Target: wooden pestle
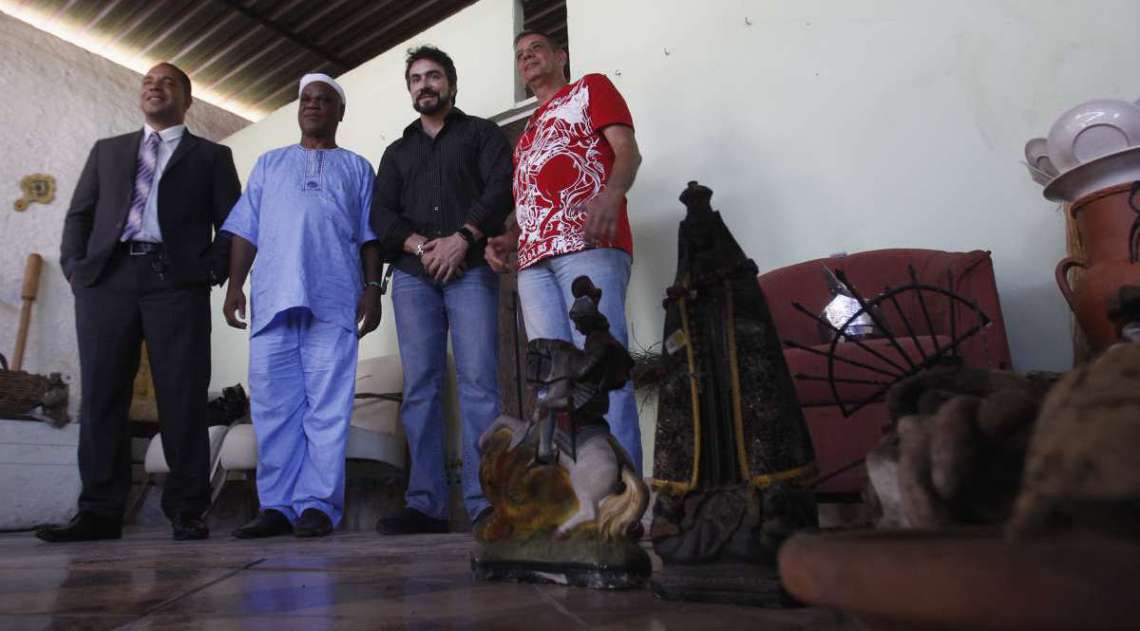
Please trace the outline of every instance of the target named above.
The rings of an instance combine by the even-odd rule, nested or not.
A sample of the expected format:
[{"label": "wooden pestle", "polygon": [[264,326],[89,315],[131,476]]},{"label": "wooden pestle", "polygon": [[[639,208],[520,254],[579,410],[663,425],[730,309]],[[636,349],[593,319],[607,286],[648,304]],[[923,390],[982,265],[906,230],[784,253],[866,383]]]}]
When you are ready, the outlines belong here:
[{"label": "wooden pestle", "polygon": [[30,321],[32,305],[37,296],[42,266],[42,257],[38,254],[33,253],[28,255],[21,294],[22,303],[19,324],[11,367],[13,371],[21,370]]}]

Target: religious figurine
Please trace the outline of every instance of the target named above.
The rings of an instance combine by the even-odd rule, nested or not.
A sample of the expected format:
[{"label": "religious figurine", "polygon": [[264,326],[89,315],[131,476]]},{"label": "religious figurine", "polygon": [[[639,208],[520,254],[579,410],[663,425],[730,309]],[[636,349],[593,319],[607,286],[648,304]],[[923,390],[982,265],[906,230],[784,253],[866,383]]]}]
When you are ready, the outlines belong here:
[{"label": "religious figurine", "polygon": [[472,563],[476,577],[482,580],[518,580],[561,583],[609,589],[643,586],[651,571],[648,556],[636,544],[641,518],[648,505],[649,491],[626,452],[612,436],[604,419],[611,390],[622,387],[629,378],[634,362],[624,347],[610,334],[608,320],[597,309],[603,293],[584,275],[571,284],[575,302],[570,311],[571,321],[586,338],[583,350],[564,340],[536,339],[528,344],[527,379],[537,390],[537,406],[530,422],[506,416],[498,418],[479,440],[482,459],[479,475],[485,492],[494,509],[489,518],[477,526],[475,536],[480,546]]},{"label": "religious figurine", "polygon": [[658,492],[651,534],[655,550],[665,563],[653,580],[654,591],[661,597],[778,606],[788,603],[778,581],[775,557],[778,546],[795,531],[818,526],[814,496],[807,485],[816,475],[813,448],[766,299],[758,284],[756,264],[748,259],[710,203],[712,191],[692,181],[680,197],[688,212],[680,225],[677,282],[667,290],[664,341],[666,373],[659,392],[653,483]]}]

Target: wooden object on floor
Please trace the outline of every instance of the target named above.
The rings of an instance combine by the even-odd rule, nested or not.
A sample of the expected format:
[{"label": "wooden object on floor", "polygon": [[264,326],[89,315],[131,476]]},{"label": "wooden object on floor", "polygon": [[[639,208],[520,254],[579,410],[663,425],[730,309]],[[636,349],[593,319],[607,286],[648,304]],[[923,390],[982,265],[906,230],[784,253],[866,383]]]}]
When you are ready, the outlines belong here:
[{"label": "wooden object on floor", "polygon": [[795,536],[779,551],[780,573],[786,588],[803,603],[837,609],[863,618],[869,628],[912,629],[1136,629],[1135,588],[1140,582],[1140,544],[1105,538],[1055,538],[1021,542],[1005,541],[997,530],[975,530],[889,531]]},{"label": "wooden object on floor", "polygon": [[818,527],[815,497],[806,484],[816,475],[813,447],[767,299],[756,281],[757,265],[748,258],[711,204],[712,190],[691,181],[679,197],[687,212],[678,229],[678,262],[674,285],[666,289],[664,330],[665,374],[660,387],[656,435],[653,484],[657,492],[651,531],[654,550],[664,563],[653,579],[653,589],[659,597],[774,607],[789,606],[775,572],[775,550],[795,530]]},{"label": "wooden object on floor", "polygon": [[527,344],[525,380],[543,392],[531,421],[501,415],[479,438],[481,484],[493,509],[487,518],[476,521],[475,536],[481,547],[471,561],[477,579],[561,583],[601,589],[625,589],[643,586],[652,570],[649,557],[637,544],[640,533],[640,520],[649,504],[650,493],[627,452],[616,442],[604,420],[611,392],[627,383],[634,362],[625,348],[617,341],[597,307],[606,296],[585,276],[579,276],[572,282],[573,308],[567,313],[575,328],[586,337],[583,350],[566,340],[534,339]]},{"label": "wooden object on floor", "polygon": [[131,421],[151,423],[157,423],[158,419],[157,403],[154,383],[151,371],[147,346],[144,341],[141,346],[139,366],[133,385],[133,393],[128,417]]},{"label": "wooden object on floor", "polygon": [[28,332],[30,324],[31,310],[38,293],[39,283],[42,267],[42,257],[38,254],[28,254],[25,270],[21,295],[22,302],[19,323],[11,366],[11,370],[16,371],[22,370]]}]

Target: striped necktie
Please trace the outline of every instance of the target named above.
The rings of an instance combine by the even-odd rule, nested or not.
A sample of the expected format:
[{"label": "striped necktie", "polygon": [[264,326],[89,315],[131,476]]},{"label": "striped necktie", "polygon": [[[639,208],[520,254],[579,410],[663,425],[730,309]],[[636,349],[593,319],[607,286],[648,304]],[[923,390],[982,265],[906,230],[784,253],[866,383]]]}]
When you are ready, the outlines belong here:
[{"label": "striped necktie", "polygon": [[151,133],[143,145],[143,150],[139,156],[130,207],[125,225],[122,234],[121,241],[128,241],[139,235],[142,231],[143,215],[150,192],[154,182],[158,149],[160,140],[159,133]]}]

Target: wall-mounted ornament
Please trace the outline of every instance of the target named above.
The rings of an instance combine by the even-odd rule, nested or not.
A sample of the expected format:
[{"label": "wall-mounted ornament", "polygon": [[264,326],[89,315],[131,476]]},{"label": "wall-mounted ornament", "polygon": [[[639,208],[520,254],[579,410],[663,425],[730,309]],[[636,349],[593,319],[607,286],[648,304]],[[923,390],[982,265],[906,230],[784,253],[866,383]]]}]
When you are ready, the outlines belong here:
[{"label": "wall-mounted ornament", "polygon": [[36,202],[44,204],[51,203],[54,199],[56,184],[53,176],[45,174],[32,174],[22,178],[20,184],[23,196],[14,203],[15,211],[25,211],[30,204]]}]

